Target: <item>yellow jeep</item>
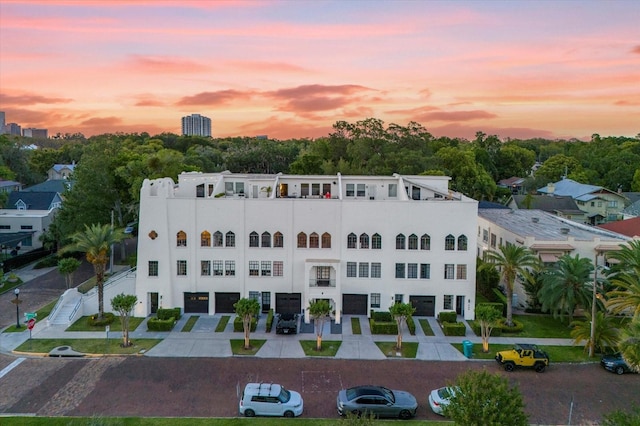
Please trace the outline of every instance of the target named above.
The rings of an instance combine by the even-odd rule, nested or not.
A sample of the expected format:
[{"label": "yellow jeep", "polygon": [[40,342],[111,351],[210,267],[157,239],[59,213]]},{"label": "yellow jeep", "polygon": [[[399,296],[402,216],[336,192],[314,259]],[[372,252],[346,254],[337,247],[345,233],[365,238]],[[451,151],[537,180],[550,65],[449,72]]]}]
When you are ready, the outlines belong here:
[{"label": "yellow jeep", "polygon": [[504,369],[509,372],[513,371],[517,367],[521,367],[534,368],[536,372],[542,373],[549,364],[549,357],[546,352],[540,349],[535,345],[529,344],[516,344],[512,350],[502,351],[497,353],[495,358],[498,363],[504,366]]}]

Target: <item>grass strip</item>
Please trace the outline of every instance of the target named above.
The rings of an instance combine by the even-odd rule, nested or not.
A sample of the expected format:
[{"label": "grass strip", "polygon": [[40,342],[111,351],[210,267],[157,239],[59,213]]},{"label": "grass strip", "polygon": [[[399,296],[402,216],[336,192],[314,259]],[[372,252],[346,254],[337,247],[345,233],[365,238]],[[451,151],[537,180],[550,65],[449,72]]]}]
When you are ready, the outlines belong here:
[{"label": "grass strip", "polygon": [[224,332],[227,325],[230,319],[230,316],[225,315],[221,317],[215,329],[215,332]]},{"label": "grass strip", "polygon": [[230,339],[231,347],[233,355],[255,355],[260,349],[266,341],[265,339],[250,339],[250,345],[249,349],[244,349],[244,339]]},{"label": "grass strip", "polygon": [[[89,325],[89,316],[83,316],[77,320],[64,331],[74,332],[76,331],[87,332],[105,332],[105,326],[95,326]],[[129,332],[136,330],[139,325],[143,322],[145,318],[139,317],[129,317]],[[120,316],[116,315],[113,323],[110,324],[110,330],[114,331],[118,331],[122,330],[122,326]]]},{"label": "grass strip", "polygon": [[195,315],[191,315],[183,327],[181,331],[184,332],[190,332],[193,328],[199,318],[199,316]]},{"label": "grass strip", "polygon": [[114,354],[129,355],[147,351],[162,341],[161,339],[132,339],[133,346],[125,348],[121,348],[122,339],[81,339],[64,338],[60,339],[34,339],[28,340],[14,350],[19,352],[42,353],[47,353],[59,346],[69,346],[75,351],[87,354]]},{"label": "grass strip", "polygon": [[[588,355],[583,346],[540,346],[541,349],[548,353],[551,363],[560,362],[583,362],[596,361],[598,358],[589,358]],[[473,359],[493,360],[497,352],[512,349],[514,345],[508,344],[491,344],[491,341],[489,344],[489,353],[483,353],[481,344],[474,345],[473,350]],[[459,352],[464,353],[462,344],[452,344]]]},{"label": "grass strip", "polygon": [[391,358],[415,358],[417,354],[418,346],[418,342],[403,342],[402,345],[401,351],[398,352],[396,348],[396,342],[374,342],[380,349],[386,357]]},{"label": "grass strip", "polygon": [[306,356],[317,356],[334,357],[336,354],[342,342],[340,341],[336,341],[322,340],[321,351],[316,351],[316,340],[301,340],[300,343]]},{"label": "grass strip", "polygon": [[360,319],[356,317],[352,317],[351,320],[352,334],[357,335],[358,335],[362,334],[360,322]]},{"label": "grass strip", "polygon": [[427,319],[421,318],[420,317],[419,322],[425,336],[433,336],[435,335]]}]

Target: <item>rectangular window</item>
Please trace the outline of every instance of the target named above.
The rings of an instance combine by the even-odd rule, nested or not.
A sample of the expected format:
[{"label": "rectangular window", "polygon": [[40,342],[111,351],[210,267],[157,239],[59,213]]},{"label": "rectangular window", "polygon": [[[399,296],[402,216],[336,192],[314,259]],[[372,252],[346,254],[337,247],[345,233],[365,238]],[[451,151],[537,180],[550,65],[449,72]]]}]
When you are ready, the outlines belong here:
[{"label": "rectangular window", "polygon": [[283,261],[274,261],[273,264],[273,276],[283,276]]},{"label": "rectangular window", "polygon": [[356,262],[347,262],[347,277],[356,277],[357,275],[357,266]]},{"label": "rectangular window", "polygon": [[491,240],[490,244],[492,248],[495,248],[496,246],[496,238],[497,238],[495,234],[492,233],[491,236]]},{"label": "rectangular window", "polygon": [[381,263],[377,262],[373,262],[372,264],[371,262],[371,278],[381,278]]},{"label": "rectangular window", "polygon": [[391,198],[396,198],[397,196],[397,184],[389,184],[388,187],[388,196]]},{"label": "rectangular window", "polygon": [[311,195],[315,196],[319,196],[320,194],[320,184],[318,183],[313,183],[312,186],[312,193]]},{"label": "rectangular window", "polygon": [[355,195],[355,185],[353,184],[347,183],[346,186],[346,196],[349,197],[354,197]]},{"label": "rectangular window", "polygon": [[226,262],[225,260],[225,275],[228,276],[235,276],[235,261],[231,260],[227,260]]},{"label": "rectangular window", "polygon": [[151,277],[157,277],[158,275],[158,261],[149,261],[148,264],[148,276]]},{"label": "rectangular window", "polygon": [[444,279],[454,279],[455,265],[453,264],[445,264],[444,275]]},{"label": "rectangular window", "polygon": [[210,276],[211,274],[211,262],[207,260],[203,260],[202,262],[201,260],[201,275],[204,276]]},{"label": "rectangular window", "polygon": [[488,241],[488,234],[489,236],[488,230],[483,230],[483,234],[482,238],[483,242],[487,243]]},{"label": "rectangular window", "polygon": [[249,299],[252,300],[256,300],[256,301],[260,302],[260,292],[256,291],[249,291]]},{"label": "rectangular window", "polygon": [[235,192],[238,194],[244,194],[244,182],[236,182],[235,185]]},{"label": "rectangular window", "polygon": [[618,202],[613,200],[612,201],[608,201],[608,207],[611,208],[617,208],[618,206]]},{"label": "rectangular window", "polygon": [[453,295],[444,295],[444,299],[443,308],[445,310],[452,310],[453,308]]},{"label": "rectangular window", "polygon": [[309,184],[307,183],[302,183],[301,186],[301,196],[308,196],[309,194]]},{"label": "rectangular window", "polygon": [[249,276],[259,276],[259,271],[260,265],[259,261],[249,261]]},{"label": "rectangular window", "polygon": [[223,274],[223,261],[221,260],[215,260],[212,262],[213,268],[212,267],[213,273],[213,275],[216,276],[222,276]]},{"label": "rectangular window", "polygon": [[177,275],[180,276],[186,276],[187,274],[187,261],[185,260],[177,260]]},{"label": "rectangular window", "polygon": [[409,263],[407,266],[407,278],[412,279],[417,279],[418,277],[418,264],[414,263]]},{"label": "rectangular window", "polygon": [[31,225],[21,225],[21,230],[32,230],[33,228],[33,226]]},{"label": "rectangular window", "polygon": [[423,279],[430,279],[430,264],[420,264],[420,278]]},{"label": "rectangular window", "polygon": [[357,184],[357,197],[364,197],[365,195],[365,184]]},{"label": "rectangular window", "polygon": [[465,264],[458,264],[457,267],[456,275],[457,279],[467,279],[467,265]]},{"label": "rectangular window", "polygon": [[359,262],[359,277],[362,278],[368,278],[369,276],[369,263],[365,262],[361,262],[360,264]]},{"label": "rectangular window", "polygon": [[396,270],[395,274],[395,278],[405,278],[405,264],[403,263],[396,263],[395,266],[395,270]]},{"label": "rectangular window", "polygon": [[370,307],[373,308],[380,308],[381,297],[380,293],[371,293],[370,298]]},{"label": "rectangular window", "polygon": [[394,302],[397,304],[399,303],[403,303],[403,295],[401,294],[395,294],[394,298]]},{"label": "rectangular window", "polygon": [[271,262],[269,261],[262,261],[261,264],[261,275],[264,276],[271,276]]}]

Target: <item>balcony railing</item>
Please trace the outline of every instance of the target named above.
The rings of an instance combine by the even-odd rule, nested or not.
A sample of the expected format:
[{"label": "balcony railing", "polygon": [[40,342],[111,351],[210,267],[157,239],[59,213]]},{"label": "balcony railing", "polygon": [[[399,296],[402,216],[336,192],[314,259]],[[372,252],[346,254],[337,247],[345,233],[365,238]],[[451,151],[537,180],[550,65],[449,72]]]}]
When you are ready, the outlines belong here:
[{"label": "balcony railing", "polygon": [[336,280],[334,279],[310,279],[310,284],[309,282],[310,287],[336,287]]}]

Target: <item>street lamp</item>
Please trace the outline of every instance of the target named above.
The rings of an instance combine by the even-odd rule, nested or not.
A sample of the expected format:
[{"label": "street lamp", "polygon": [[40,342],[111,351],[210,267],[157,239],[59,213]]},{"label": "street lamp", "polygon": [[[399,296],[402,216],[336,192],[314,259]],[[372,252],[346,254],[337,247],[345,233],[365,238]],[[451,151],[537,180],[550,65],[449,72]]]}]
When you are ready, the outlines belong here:
[{"label": "street lamp", "polygon": [[14,303],[16,306],[16,327],[17,329],[21,328],[19,321],[19,305],[21,302],[20,298],[19,300],[19,295],[20,291],[18,287],[14,289],[15,298]]}]

